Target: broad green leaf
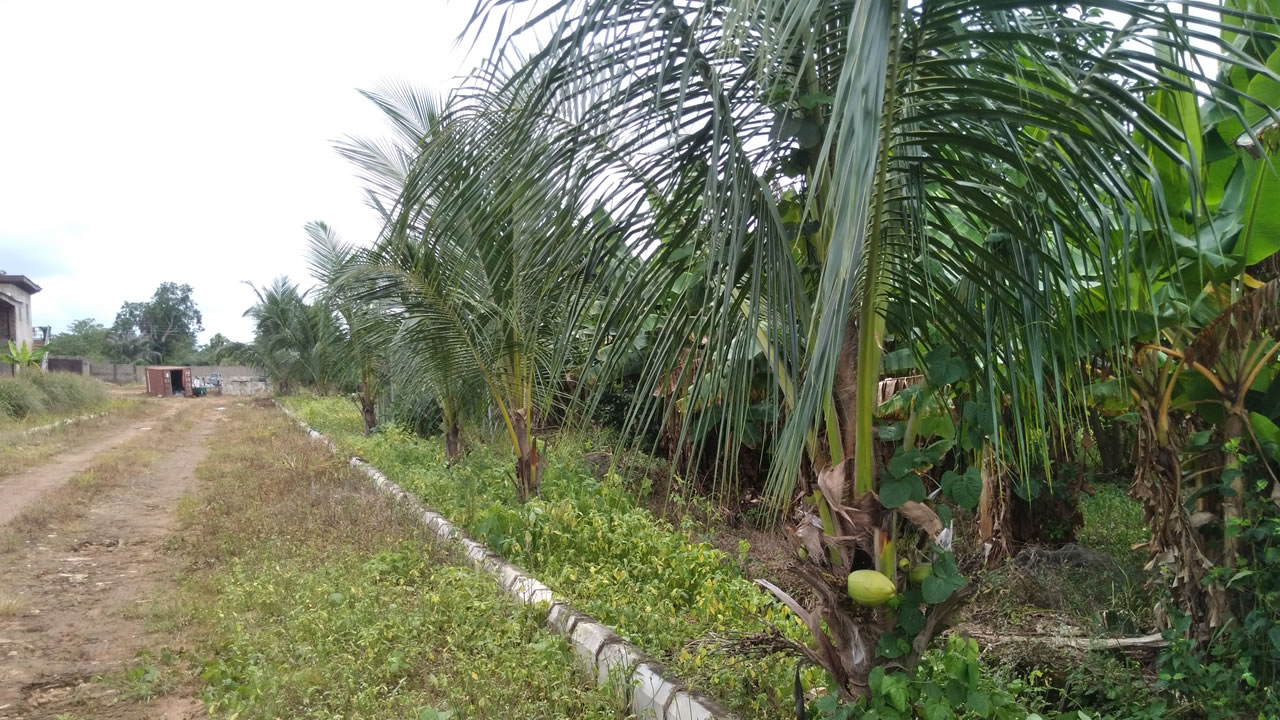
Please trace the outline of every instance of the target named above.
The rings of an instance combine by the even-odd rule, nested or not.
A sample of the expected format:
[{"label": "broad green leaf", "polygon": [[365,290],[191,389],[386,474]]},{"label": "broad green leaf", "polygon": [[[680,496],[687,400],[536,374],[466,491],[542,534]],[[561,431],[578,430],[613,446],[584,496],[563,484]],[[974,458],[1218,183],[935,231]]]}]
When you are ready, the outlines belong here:
[{"label": "broad green leaf", "polygon": [[[1248,94],[1269,108],[1275,108],[1280,107],[1280,82],[1259,72],[1250,79],[1247,89]],[[1245,103],[1244,114],[1247,122],[1254,125],[1264,118],[1268,117],[1268,113],[1263,107],[1253,103]],[[1274,73],[1280,74],[1280,49],[1277,49],[1266,59],[1266,67]]]},{"label": "broad green leaf", "polygon": [[923,713],[924,720],[947,720],[953,716],[950,708],[946,701],[942,700],[928,702],[925,707]]},{"label": "broad green leaf", "polygon": [[873,694],[877,694],[881,693],[885,676],[885,671],[883,666],[877,666],[868,674],[868,686]]},{"label": "broad green leaf", "polygon": [[950,525],[952,521],[952,509],[944,504],[938,504],[933,507],[944,527]]},{"label": "broad green leaf", "polygon": [[954,355],[949,345],[942,345],[931,350],[925,357],[925,374],[929,384],[935,388],[941,388],[959,381],[968,374],[966,363]]},{"label": "broad green leaf", "polygon": [[879,491],[879,497],[883,506],[890,509],[899,507],[909,500],[923,501],[925,495],[923,484],[919,476],[908,472],[905,476],[898,478],[885,478],[881,480]]},{"label": "broad green leaf", "polygon": [[979,469],[975,466],[970,466],[962,474],[950,470],[944,473],[941,482],[943,492],[958,505],[971,511],[976,508],[981,497],[982,481]]},{"label": "broad green leaf", "polygon": [[907,635],[913,637],[924,627],[925,617],[919,604],[908,603],[904,603],[899,609],[898,624]]},{"label": "broad green leaf", "polygon": [[895,478],[902,478],[912,473],[913,469],[929,464],[925,452],[917,448],[899,448],[887,463],[886,468],[890,475]]},{"label": "broad green leaf", "polygon": [[979,690],[971,690],[968,695],[966,705],[968,710],[982,718],[988,718],[992,710],[989,693]]},{"label": "broad green leaf", "polygon": [[1275,166],[1280,157],[1271,157],[1271,167],[1264,160],[1244,159],[1244,172],[1249,181],[1240,212],[1243,228],[1240,233],[1233,252],[1237,255],[1243,254],[1245,265],[1252,265],[1273,255],[1280,250],[1280,203],[1274,199],[1280,196],[1280,177],[1276,176],[1280,169]]},{"label": "broad green leaf", "polygon": [[933,437],[938,437],[946,439],[955,438],[955,425],[950,414],[928,414],[917,419],[916,431],[919,438],[926,439]]},{"label": "broad green leaf", "polygon": [[1280,428],[1268,418],[1256,412],[1250,412],[1249,417],[1252,428],[1267,454],[1274,460],[1280,461]]},{"label": "broad green leaf", "polygon": [[922,594],[926,603],[933,604],[938,604],[946,601],[957,589],[955,585],[934,575],[925,578],[922,584]]}]

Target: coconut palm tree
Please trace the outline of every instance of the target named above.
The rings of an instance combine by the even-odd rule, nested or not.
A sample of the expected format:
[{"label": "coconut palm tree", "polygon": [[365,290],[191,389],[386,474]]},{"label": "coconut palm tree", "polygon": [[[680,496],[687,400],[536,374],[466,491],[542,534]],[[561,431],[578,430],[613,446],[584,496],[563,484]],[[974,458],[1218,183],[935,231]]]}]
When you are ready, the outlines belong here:
[{"label": "coconut palm tree", "polygon": [[[368,96],[386,112],[400,134],[389,148],[366,141],[346,144],[342,150],[361,167],[370,186],[371,204],[385,210],[388,223],[383,239],[361,257],[355,277],[367,289],[364,299],[395,308],[400,325],[394,340],[400,354],[413,358],[443,407],[447,449],[455,455],[459,422],[469,391],[484,389],[517,455],[516,476],[520,498],[526,499],[537,492],[539,467],[534,429],[546,416],[562,382],[562,368],[574,335],[567,330],[590,297],[589,255],[548,254],[545,243],[599,230],[599,220],[565,203],[561,180],[489,160],[490,138],[502,131],[504,116],[485,106],[458,105],[445,120],[432,101],[408,89]],[[466,204],[444,202],[449,197],[468,197]],[[537,153],[536,142],[530,137],[525,146]]]},{"label": "coconut palm tree", "polygon": [[[795,393],[774,478],[779,491],[790,489],[808,445],[819,465],[854,457],[858,487],[868,489],[874,478],[870,453],[855,453],[859,438],[869,447],[871,410],[889,299],[909,298],[914,328],[933,322],[967,356],[1007,359],[982,367],[990,384],[1007,390],[1024,382],[1043,395],[1049,388],[1039,371],[1019,377],[1025,356],[1069,356],[1070,337],[1052,337],[1043,326],[1069,289],[1087,286],[1109,294],[1111,247],[1133,249],[1146,231],[1136,217],[1163,214],[1127,182],[1153,173],[1151,153],[1183,164],[1183,130],[1148,109],[1142,98],[1151,88],[1214,80],[1193,65],[1189,33],[1215,34],[1230,20],[1176,14],[1163,2],[1106,2],[1107,12],[1061,12],[1058,3],[961,0],[928,3],[792,2],[568,2],[552,3],[526,31],[552,34],[515,75],[480,74],[473,88],[520,98],[510,132],[527,134],[535,124],[554,150],[533,156],[503,137],[508,163],[537,163],[548,176],[587,177],[582,191],[609,197],[636,248],[652,251],[652,263],[610,298],[620,322],[635,321],[671,287],[684,282],[692,310],[667,335],[706,338],[716,349],[763,328],[784,394]],[[519,0],[488,0],[476,11],[479,22],[519,10]],[[654,372],[669,370],[687,345],[670,342]],[[1259,64],[1220,41],[1212,52],[1256,69]],[[700,282],[688,283],[683,273],[689,256],[698,259]],[[826,428],[826,448],[811,441],[815,428]],[[1026,406],[1028,424],[1037,423],[1038,408]]]},{"label": "coconut palm tree", "polygon": [[334,386],[338,380],[339,365],[334,361],[333,352],[341,344],[341,331],[332,309],[323,302],[308,303],[303,293],[286,277],[278,277],[270,285],[260,288],[251,285],[259,301],[243,313],[254,320],[255,340],[252,347],[252,358],[255,364],[263,368],[283,393],[290,393],[296,383],[310,384],[323,392]]},{"label": "coconut palm tree", "polygon": [[161,360],[161,355],[152,348],[147,338],[132,332],[122,332],[114,330],[107,335],[107,352],[113,363],[136,364],[147,362],[157,362]]},{"label": "coconut palm tree", "polygon": [[[1215,6],[1147,0],[1105,0],[1068,6],[1046,0],[634,0],[547,0],[484,0],[475,14],[476,27],[517,28],[500,36],[496,48],[506,59],[537,37],[541,46],[512,72],[480,72],[459,96],[504,116],[485,125],[483,154],[467,142],[450,146],[439,167],[479,168],[484,177],[555,177],[563,206],[604,202],[642,270],[603,263],[603,314],[614,338],[637,337],[654,309],[663,306],[667,321],[653,339],[636,406],[646,406],[662,384],[689,385],[688,397],[719,397],[721,438],[741,437],[750,402],[750,354],[766,355],[785,414],[773,447],[770,495],[786,504],[801,483],[822,518],[812,583],[824,606],[811,613],[794,605],[815,631],[813,659],[831,671],[845,694],[863,694],[870,669],[889,660],[873,650],[894,633],[888,613],[849,611],[826,579],[869,564],[894,578],[897,566],[890,542],[907,528],[937,546],[944,523],[916,507],[925,496],[907,461],[881,466],[874,453],[873,420],[884,348],[905,348],[943,385],[965,380],[980,395],[992,446],[1014,445],[1025,467],[1046,451],[1050,415],[1078,406],[1097,338],[1126,336],[1149,305],[1125,273],[1128,258],[1171,243],[1180,211],[1152,188],[1186,175],[1191,205],[1204,201],[1195,174],[1201,149],[1188,121],[1196,98],[1231,98],[1218,106],[1253,136],[1241,106],[1276,121],[1276,113],[1244,89],[1220,83],[1203,65],[1209,59],[1275,80],[1276,73],[1236,47],[1236,37],[1275,38],[1275,21],[1244,1]],[[546,263],[590,255],[616,238],[544,227],[519,250]],[[493,194],[462,191],[435,195],[430,216],[492,223]],[[923,586],[926,604],[942,609],[962,582],[952,564]],[[942,616],[934,613],[903,631],[907,655],[918,656]],[[1180,92],[1194,100],[1175,120],[1147,104],[1149,94]],[[484,233],[458,234],[456,259],[477,257]],[[1101,312],[1073,315],[1078,297],[1097,297]],[[915,467],[938,461],[913,448]]]},{"label": "coconut palm tree", "polygon": [[307,223],[306,231],[310,238],[310,257],[313,274],[320,284],[319,302],[333,309],[341,320],[340,341],[331,348],[330,359],[340,375],[350,375],[349,380],[357,387],[356,400],[361,412],[365,434],[370,434],[377,423],[377,409],[385,378],[385,368],[394,326],[389,312],[378,305],[366,302],[361,298],[362,288],[355,284],[352,272],[357,260],[357,250],[346,243],[324,222]]}]

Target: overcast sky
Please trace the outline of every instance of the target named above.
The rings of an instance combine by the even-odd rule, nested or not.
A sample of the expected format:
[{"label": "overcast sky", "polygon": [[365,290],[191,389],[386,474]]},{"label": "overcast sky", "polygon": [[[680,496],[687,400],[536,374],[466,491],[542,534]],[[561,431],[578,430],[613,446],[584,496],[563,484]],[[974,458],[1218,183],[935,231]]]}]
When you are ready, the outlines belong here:
[{"label": "overcast sky", "polygon": [[33,300],[35,324],[62,330],[74,319],[90,316],[109,326],[122,302],[147,299],[164,280],[190,284],[204,317],[203,342],[218,331],[240,341],[252,339],[251,326],[241,315],[254,299],[243,279],[260,285],[283,273],[311,285],[306,267],[304,223],[324,219],[351,241],[368,241],[379,226],[347,164],[331,148],[343,135],[386,135],[378,110],[355,92],[399,79],[444,93],[472,61],[455,41],[474,7],[473,0],[363,0],[359,2],[224,2],[0,0],[0,270],[26,275],[44,288]]}]

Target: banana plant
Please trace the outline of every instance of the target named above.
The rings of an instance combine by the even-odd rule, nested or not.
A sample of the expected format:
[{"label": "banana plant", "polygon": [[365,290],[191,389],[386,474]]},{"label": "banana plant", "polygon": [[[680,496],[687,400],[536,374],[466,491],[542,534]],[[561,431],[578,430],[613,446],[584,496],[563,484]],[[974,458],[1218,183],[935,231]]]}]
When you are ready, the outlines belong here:
[{"label": "banana plant", "polygon": [[15,344],[13,340],[8,340],[8,351],[0,354],[0,362],[13,366],[18,370],[31,368],[40,372],[43,368],[43,360],[48,349],[44,347],[29,348],[25,340],[19,345]]},{"label": "banana plant", "polygon": [[[1265,458],[1259,438],[1271,428],[1271,417],[1254,412],[1253,401],[1269,393],[1276,365],[1277,280],[1266,277],[1268,263],[1280,252],[1280,210],[1268,196],[1277,186],[1276,106],[1280,106],[1280,52],[1274,39],[1275,18],[1250,13],[1254,3],[1229,1],[1223,4],[1221,38],[1238,61],[1222,64],[1208,97],[1200,96],[1182,68],[1195,66],[1197,54],[1167,46],[1161,72],[1171,83],[1147,96],[1147,109],[1167,122],[1162,134],[1143,139],[1158,172],[1139,186],[1151,222],[1137,253],[1115,258],[1126,293],[1151,307],[1122,333],[1098,339],[1110,348],[1104,366],[1115,367],[1131,416],[1137,418],[1136,473],[1129,493],[1143,504],[1152,536],[1146,544],[1151,566],[1165,568],[1175,607],[1189,616],[1191,637],[1204,642],[1241,615],[1242,601],[1218,576],[1254,550],[1239,546],[1246,493],[1257,489],[1243,486],[1242,455],[1252,453]],[[1095,291],[1080,294],[1077,314],[1115,312]],[[1177,155],[1159,151],[1162,143],[1178,149]],[[1271,480],[1272,492],[1280,506],[1280,487]]]}]

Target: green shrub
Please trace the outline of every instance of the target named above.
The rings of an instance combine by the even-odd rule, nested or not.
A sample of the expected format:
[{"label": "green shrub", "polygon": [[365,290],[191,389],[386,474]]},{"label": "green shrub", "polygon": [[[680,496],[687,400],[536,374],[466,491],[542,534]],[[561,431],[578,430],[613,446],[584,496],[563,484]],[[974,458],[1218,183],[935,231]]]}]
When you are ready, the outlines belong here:
[{"label": "green shrub", "polygon": [[[1206,642],[1195,643],[1190,640],[1191,619],[1177,610],[1171,610],[1173,627],[1164,634],[1171,643],[1161,655],[1158,670],[1158,687],[1172,692],[1208,720],[1225,720],[1239,717],[1280,718],[1280,518],[1270,472],[1261,457],[1244,455],[1242,466],[1223,474],[1222,483],[1227,486],[1232,480],[1231,472],[1241,477],[1243,513],[1227,531],[1236,536],[1240,551],[1235,566],[1215,566],[1208,578],[1225,589],[1230,615]],[[1280,449],[1268,442],[1266,450],[1275,454],[1272,459],[1280,463]]]},{"label": "green shrub", "polygon": [[1109,484],[1097,484],[1092,496],[1080,495],[1080,509],[1085,521],[1079,533],[1080,542],[1096,550],[1106,552],[1118,560],[1124,561],[1135,556],[1132,546],[1145,541],[1149,533],[1145,521],[1141,504],[1129,498],[1119,485]]},{"label": "green shrub", "polygon": [[24,377],[40,390],[44,395],[46,412],[58,414],[78,411],[105,403],[107,399],[107,394],[103,385],[100,381],[83,376],[66,373],[25,373]]},{"label": "green shrub", "polygon": [[989,674],[980,664],[978,644],[972,639],[953,634],[942,648],[926,653],[912,675],[900,670],[888,672],[882,667],[873,670],[869,679],[870,695],[857,703],[843,703],[832,693],[813,701],[809,716],[823,720],[906,720],[912,718],[931,720],[953,720],[976,718],[995,720],[1029,720],[1041,717],[1029,711],[1029,705],[1040,704],[1025,682],[1014,680],[1003,682]]}]

